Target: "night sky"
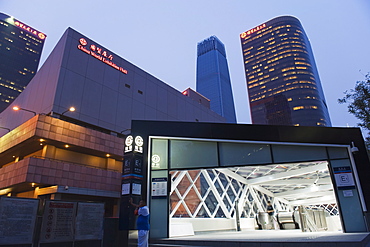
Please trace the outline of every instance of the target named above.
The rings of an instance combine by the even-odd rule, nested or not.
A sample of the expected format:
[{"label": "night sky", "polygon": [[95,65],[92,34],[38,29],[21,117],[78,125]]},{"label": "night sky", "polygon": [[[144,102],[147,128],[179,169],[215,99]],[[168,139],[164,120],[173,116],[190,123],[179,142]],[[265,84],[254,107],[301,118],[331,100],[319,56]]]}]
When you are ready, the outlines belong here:
[{"label": "night sky", "polygon": [[0,0],[0,12],[10,15],[30,26],[48,35],[42,56],[43,63],[68,26],[73,28],[175,88],[182,91],[189,87],[195,89],[196,57],[196,44],[214,34],[225,44],[231,79],[238,122],[251,124],[241,47],[239,34],[278,16],[289,15],[297,17],[301,22],[310,40],[329,109],[333,127],[356,126],[358,120],[347,112],[347,106],[338,104],[337,99],[343,97],[343,92],[354,87],[356,81],[362,80],[370,70],[370,0],[312,0],[308,1],[290,0],[262,0],[258,1],[244,0],[187,0],[183,1],[169,0],[138,0],[134,1],[110,0],[103,1],[69,0],[60,1],[40,0],[29,1],[21,0]]}]

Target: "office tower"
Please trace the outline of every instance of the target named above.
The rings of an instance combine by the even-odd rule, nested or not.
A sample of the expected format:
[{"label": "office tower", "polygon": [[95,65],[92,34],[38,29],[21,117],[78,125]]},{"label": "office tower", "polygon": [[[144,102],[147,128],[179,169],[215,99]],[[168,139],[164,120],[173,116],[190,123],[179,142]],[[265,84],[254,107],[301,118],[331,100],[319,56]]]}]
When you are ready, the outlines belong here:
[{"label": "office tower", "polygon": [[300,22],[297,18],[289,16],[281,16],[268,21],[245,32],[240,35],[242,47],[252,122],[256,124],[283,125],[308,126],[331,126],[331,123],[324,95],[319,77],[310,43]]},{"label": "office tower", "polygon": [[197,44],[197,61],[196,84],[196,91],[208,98],[210,101],[211,109],[222,116],[226,118],[227,122],[232,123],[236,123],[236,117],[233,97],[228,66],[224,44],[215,36],[212,36]]},{"label": "office tower", "polygon": [[35,74],[37,70],[46,35],[6,14],[0,13],[0,113],[23,91]]}]

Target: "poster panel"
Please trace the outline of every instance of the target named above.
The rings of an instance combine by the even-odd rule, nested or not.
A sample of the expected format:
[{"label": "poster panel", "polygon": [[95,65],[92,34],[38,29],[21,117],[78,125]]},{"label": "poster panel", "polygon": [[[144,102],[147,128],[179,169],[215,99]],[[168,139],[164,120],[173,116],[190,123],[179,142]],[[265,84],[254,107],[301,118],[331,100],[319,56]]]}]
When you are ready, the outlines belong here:
[{"label": "poster panel", "polygon": [[76,223],[75,240],[101,240],[103,237],[104,208],[104,203],[97,203],[79,202],[78,205],[77,215],[76,219]]},{"label": "poster panel", "polygon": [[46,201],[41,230],[40,235],[40,243],[60,242],[64,242],[73,241],[74,233],[74,226],[77,204],[76,202],[50,201]]},{"label": "poster panel", "polygon": [[5,197],[0,197],[0,244],[32,244],[35,225],[36,220],[39,201],[38,199],[23,198]]}]

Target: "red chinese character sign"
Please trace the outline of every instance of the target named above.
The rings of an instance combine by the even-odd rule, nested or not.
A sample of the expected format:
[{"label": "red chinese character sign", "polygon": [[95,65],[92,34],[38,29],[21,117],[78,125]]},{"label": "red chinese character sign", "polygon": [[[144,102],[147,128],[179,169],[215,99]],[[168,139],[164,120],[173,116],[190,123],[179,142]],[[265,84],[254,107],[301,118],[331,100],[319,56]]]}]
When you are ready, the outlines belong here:
[{"label": "red chinese character sign", "polygon": [[106,64],[116,69],[125,74],[128,74],[127,70],[124,69],[113,62],[113,55],[111,54],[106,50],[94,44],[88,45],[88,41],[84,38],[80,38],[79,41],[78,49],[92,56]]},{"label": "red chinese character sign", "polygon": [[244,38],[249,35],[260,30],[261,30],[266,27],[266,24],[261,24],[263,25],[260,25],[247,31],[248,32],[244,32],[241,34],[240,35],[241,38]]},{"label": "red chinese character sign", "polygon": [[45,40],[46,36],[45,34],[34,29],[18,21],[15,21],[14,24],[16,26],[34,35],[43,40],[44,38]]}]

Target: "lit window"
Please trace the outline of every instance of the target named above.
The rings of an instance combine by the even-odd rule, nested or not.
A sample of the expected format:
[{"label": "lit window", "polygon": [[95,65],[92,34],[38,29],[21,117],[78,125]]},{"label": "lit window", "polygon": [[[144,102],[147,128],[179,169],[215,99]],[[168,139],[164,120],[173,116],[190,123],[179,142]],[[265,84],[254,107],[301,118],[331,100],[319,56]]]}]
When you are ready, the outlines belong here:
[{"label": "lit window", "polygon": [[296,106],[298,107],[293,107],[293,110],[297,110],[304,109],[304,106]]},{"label": "lit window", "polygon": [[290,67],[282,69],[282,73],[283,72],[290,70],[293,70],[295,68],[293,67]]}]

